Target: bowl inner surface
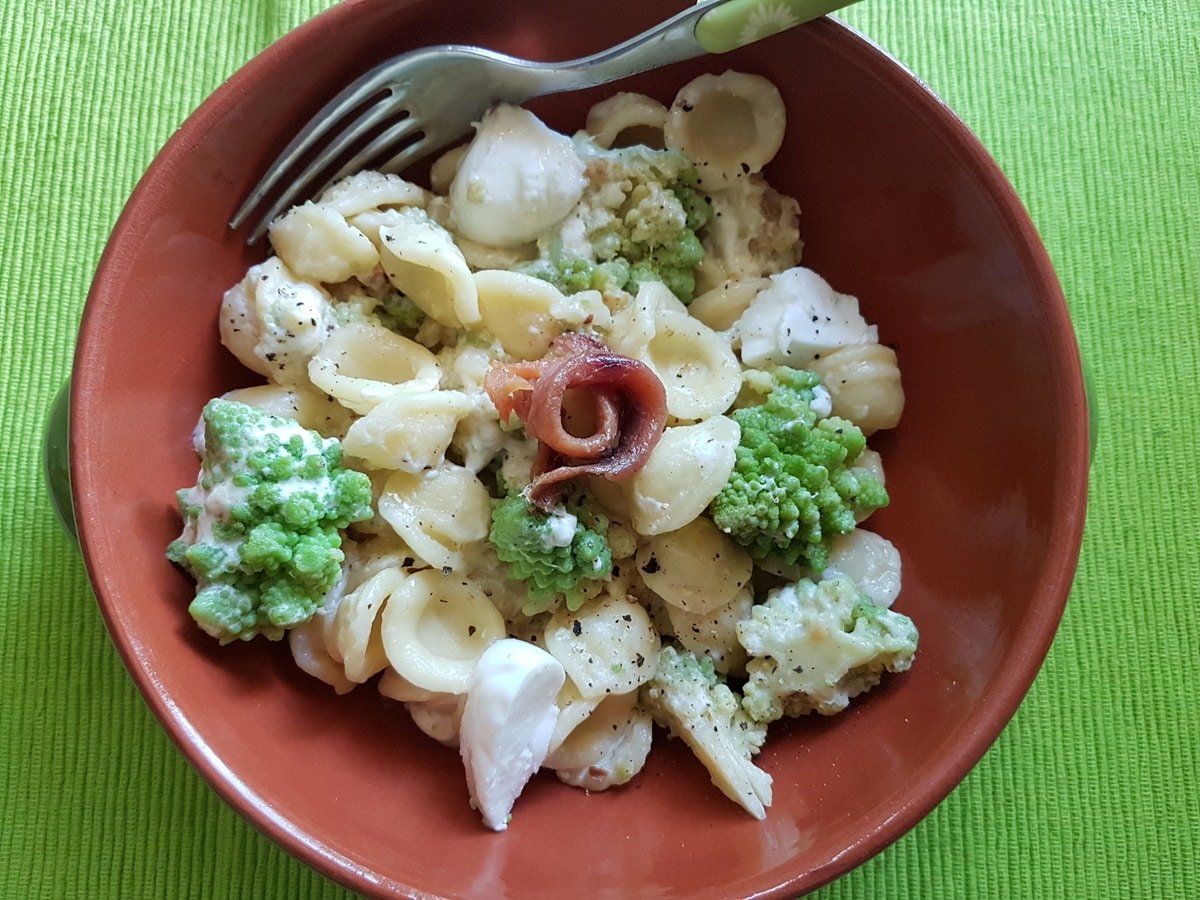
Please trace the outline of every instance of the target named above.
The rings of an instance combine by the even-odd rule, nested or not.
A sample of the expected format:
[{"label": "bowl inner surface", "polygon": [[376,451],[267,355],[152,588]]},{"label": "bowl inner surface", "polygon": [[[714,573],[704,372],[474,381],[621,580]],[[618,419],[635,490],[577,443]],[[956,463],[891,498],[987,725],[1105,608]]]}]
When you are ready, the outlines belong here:
[{"label": "bowl inner surface", "polygon": [[581,5],[569,20],[548,0],[509,5],[361,0],[342,4],[290,35],[231,79],[186,124],[160,155],[131,200],[106,253],[85,312],[72,395],[72,474],[85,559],[114,640],[151,707],[191,761],[238,810],[292,852],[359,892],[477,896],[729,896],[813,889],[882,849],[929,811],[976,762],[1014,710],[1046,653],[1073,575],[1082,527],[1086,473],[1086,415],[1074,337],[1056,281],[1025,214],[989,158],[951,114],[889,58],[839,25],[822,21],[726,56],[683,64],[596,92],[551,98],[533,106],[553,127],[579,128],[588,104],[618,89],[640,90],[666,101],[696,73],[734,68],[766,75],[782,90],[790,117],[784,149],[767,172],[773,186],[799,199],[805,263],[861,301],[865,315],[898,350],[908,403],[900,428],[871,440],[884,456],[893,504],[871,520],[904,554],[904,589],[898,604],[921,628],[921,648],[912,672],[891,678],[839,717],[777,724],[759,763],[774,776],[775,803],[761,824],[722,797],[681,743],[659,735],[646,771],[627,788],[590,796],[540,774],[522,795],[507,833],[487,833],[470,808],[458,755],[420,734],[401,707],[366,686],[342,698],[294,666],[285,643],[219,647],[186,616],[192,585],[162,554],[180,528],[172,495],[197,476],[188,436],[206,399],[256,381],[218,343],[216,320],[221,294],[262,256],[224,225],[265,164],[323,100],[369,65],[404,48],[444,42],[477,43],[536,59],[565,59],[606,47],[668,16],[679,4]]}]

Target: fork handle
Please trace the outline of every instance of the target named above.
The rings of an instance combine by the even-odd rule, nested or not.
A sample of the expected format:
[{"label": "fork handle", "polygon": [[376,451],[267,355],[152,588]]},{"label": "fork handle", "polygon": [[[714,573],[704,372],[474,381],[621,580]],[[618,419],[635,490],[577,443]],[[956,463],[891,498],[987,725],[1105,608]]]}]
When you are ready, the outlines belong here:
[{"label": "fork handle", "polygon": [[687,9],[644,32],[606,51],[556,65],[553,80],[545,84],[542,94],[593,87],[666,65],[710,53],[723,53],[752,43],[849,5],[857,0],[710,0]]}]

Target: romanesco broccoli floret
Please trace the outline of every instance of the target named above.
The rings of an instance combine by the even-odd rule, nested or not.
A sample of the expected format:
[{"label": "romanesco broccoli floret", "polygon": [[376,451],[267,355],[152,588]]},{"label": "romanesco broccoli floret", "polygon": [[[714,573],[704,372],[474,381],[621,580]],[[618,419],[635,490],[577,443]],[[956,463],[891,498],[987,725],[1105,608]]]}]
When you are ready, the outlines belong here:
[{"label": "romanesco broccoli floret", "polygon": [[861,430],[849,421],[835,416],[821,417],[813,407],[819,377],[807,371],[779,368],[774,375],[775,383],[763,403],[738,409],[731,414],[742,430],[731,476],[710,507],[714,522],[759,560],[770,556],[820,572],[827,566],[830,540],[836,535],[849,533],[861,517],[887,504],[889,498],[881,482],[865,469],[852,466],[867,446]]},{"label": "romanesco broccoli floret", "polygon": [[520,493],[514,493],[497,502],[493,509],[489,538],[499,559],[506,563],[512,576],[526,584],[528,598],[524,611],[529,616],[548,609],[559,597],[565,598],[568,609],[575,610],[601,590],[603,581],[609,578],[612,570],[612,556],[606,539],[607,519],[592,513],[580,502],[576,501],[546,513],[536,507]]},{"label": "romanesco broccoli floret", "polygon": [[371,517],[371,485],[367,475],[342,468],[340,443],[248,405],[218,398],[205,405],[202,462],[197,485],[178,492],[178,503],[184,522],[183,534],[168,547],[167,558],[188,570],[197,580],[197,593],[188,610],[205,631],[224,642],[263,634],[276,640],[286,629],[309,620],[340,576],[342,557],[340,529]]},{"label": "romanesco broccoli floret", "polygon": [[596,290],[606,293],[625,290],[630,281],[630,264],[619,257],[600,263],[565,253],[559,244],[535,260],[518,264],[514,270],[551,283],[567,296],[586,290]]},{"label": "romanesco broccoli floret", "polygon": [[660,725],[685,741],[708,771],[714,784],[728,797],[741,805],[756,818],[762,819],[772,799],[772,780],[770,775],[755,765],[750,759],[761,749],[766,736],[766,725],[750,718],[742,708],[741,698],[715,672],[712,660],[664,643],[655,676],[640,690],[643,705]]},{"label": "romanesco broccoli floret", "polygon": [[813,711],[830,716],[845,709],[852,698],[876,685],[884,671],[903,672],[911,667],[918,643],[918,631],[908,616],[876,605],[860,593],[848,577],[819,581],[808,579],[771,591],[765,602],[754,607],[750,617],[736,624],[738,639],[750,655],[742,706],[754,720],[768,724],[786,715],[797,716]]},{"label": "romanesco broccoli floret", "polygon": [[695,270],[705,255],[698,234],[712,218],[710,199],[696,188],[698,181],[693,164],[679,151],[654,150],[643,146],[606,150],[588,144],[580,150],[588,161],[587,174],[589,184],[577,206],[556,232],[542,236],[539,260],[519,265],[518,269],[554,283],[567,293],[586,289],[636,291],[639,285],[650,280],[665,283],[682,302],[690,302],[695,292]]}]

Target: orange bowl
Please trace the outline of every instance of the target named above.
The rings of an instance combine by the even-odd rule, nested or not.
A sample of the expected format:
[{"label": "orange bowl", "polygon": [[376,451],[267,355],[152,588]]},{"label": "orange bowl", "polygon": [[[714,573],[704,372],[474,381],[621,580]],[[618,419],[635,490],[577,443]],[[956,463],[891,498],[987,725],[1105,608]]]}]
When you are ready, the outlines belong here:
[{"label": "orange bowl", "polygon": [[[645,772],[625,788],[588,796],[541,774],[528,786],[507,833],[488,833],[470,808],[458,754],[421,735],[401,708],[368,688],[340,697],[296,668],[285,645],[261,641],[222,648],[196,628],[185,611],[193,586],[162,554],[179,529],[173,491],[196,479],[189,434],[207,398],[256,380],[218,344],[217,317],[221,294],[264,255],[225,224],[261,171],[308,116],[349,80],[392,53],[433,43],[471,43],[534,59],[571,59],[615,43],[676,12],[679,3],[579,4],[565,17],[560,0],[501,4],[351,0],[328,11],[276,43],[222,85],[175,134],[141,181],[115,228],[86,305],[70,395],[70,469],[82,548],[96,595],[116,645],[150,706],[187,758],[231,805],[283,847],[332,878],[363,894],[552,897],[591,895],[720,897],[799,894],[833,879],[889,845],[933,808],[981,757],[1023,698],[1052,640],[1075,572],[1085,508],[1088,455],[1087,408],[1076,341],[1060,289],[1039,239],[1011,186],[966,127],[907,71],[865,40],[830,20],[816,22],[731,54],[669,67],[619,85],[669,100],[680,85],[703,71],[741,70],[763,74],[780,87],[790,115],[784,148],[767,172],[773,185],[799,199],[805,264],[861,300],[865,315],[899,353],[908,403],[901,427],[872,439],[886,460],[892,504],[872,520],[903,552],[906,579],[898,605],[923,632],[916,664],[832,719],[812,717],[777,726],[759,762],[775,778],[775,804],[760,823],[723,798],[680,742],[658,738]],[[553,127],[574,131],[589,104],[613,89],[550,98],[534,107]]]}]

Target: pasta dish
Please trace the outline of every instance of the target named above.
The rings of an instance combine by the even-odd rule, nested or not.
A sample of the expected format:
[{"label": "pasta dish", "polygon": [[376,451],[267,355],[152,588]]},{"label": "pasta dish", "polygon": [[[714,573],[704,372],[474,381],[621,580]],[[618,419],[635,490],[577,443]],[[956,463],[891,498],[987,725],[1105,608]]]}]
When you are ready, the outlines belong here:
[{"label": "pasta dish", "polygon": [[177,495],[184,530],[166,554],[197,582],[189,613],[218,640],[285,639],[298,667],[342,693],[368,685],[403,706],[419,730],[461,754],[470,802],[489,828],[505,829],[524,785],[543,768],[568,785],[596,792],[620,788],[642,771],[656,734],[684,740],[720,791],[759,819],[771,804],[772,779],[755,761],[772,722],[797,715],[835,715],[887,673],[908,670],[916,652],[917,628],[892,605],[901,592],[901,557],[892,542],[860,524],[888,502],[883,461],[866,441],[899,423],[904,403],[897,357],[863,316],[858,302],[803,266],[799,203],[773,189],[763,171],[782,146],[787,116],[778,90],[762,76],[728,71],[687,82],[668,106],[641,94],[620,93],[594,105],[576,135],[557,133],[524,108],[502,105],[488,111],[469,141],[434,162],[427,187],[378,171],[360,171],[280,216],[269,229],[273,253],[226,293],[218,313],[221,343],[263,381],[207,403],[192,438],[201,462],[197,483]]}]

